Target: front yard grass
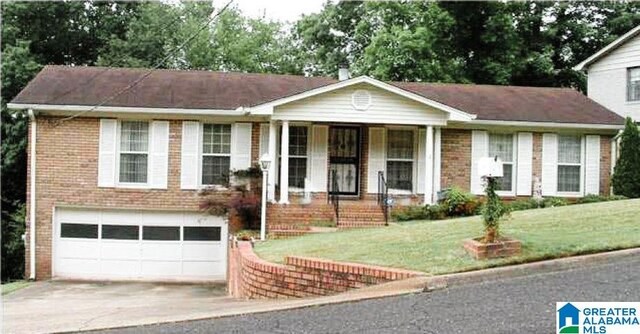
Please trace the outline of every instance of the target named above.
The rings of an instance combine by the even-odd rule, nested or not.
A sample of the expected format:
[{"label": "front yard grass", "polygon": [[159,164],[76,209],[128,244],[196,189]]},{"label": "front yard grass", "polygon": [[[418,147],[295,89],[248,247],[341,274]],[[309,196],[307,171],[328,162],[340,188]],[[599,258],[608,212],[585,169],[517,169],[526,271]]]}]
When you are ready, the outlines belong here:
[{"label": "front yard grass", "polygon": [[292,239],[272,240],[258,244],[255,250],[259,256],[269,261],[282,263],[286,255],[308,256],[350,262],[355,262],[416,270],[432,274],[441,274],[466,271],[511,264],[640,246],[640,199],[636,199],[512,212],[510,219],[503,222],[500,227],[501,234],[523,241],[522,254],[512,258],[478,261],[471,258],[462,247],[463,239],[481,236],[483,232],[483,225],[479,216],[437,221],[417,221],[394,224],[388,227],[364,230],[349,230],[332,233],[314,234]]}]

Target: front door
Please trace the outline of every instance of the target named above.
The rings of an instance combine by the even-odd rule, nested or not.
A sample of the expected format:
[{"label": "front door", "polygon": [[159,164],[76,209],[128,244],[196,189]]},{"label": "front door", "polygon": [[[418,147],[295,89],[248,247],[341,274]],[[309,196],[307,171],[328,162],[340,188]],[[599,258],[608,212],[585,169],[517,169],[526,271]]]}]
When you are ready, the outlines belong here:
[{"label": "front door", "polygon": [[[331,192],[336,192],[343,195],[358,195],[360,178],[359,172],[360,168],[360,127],[335,126],[330,128],[329,149],[330,153],[329,184],[329,188]],[[335,171],[337,181],[336,183],[338,189],[334,189],[332,177]]]}]

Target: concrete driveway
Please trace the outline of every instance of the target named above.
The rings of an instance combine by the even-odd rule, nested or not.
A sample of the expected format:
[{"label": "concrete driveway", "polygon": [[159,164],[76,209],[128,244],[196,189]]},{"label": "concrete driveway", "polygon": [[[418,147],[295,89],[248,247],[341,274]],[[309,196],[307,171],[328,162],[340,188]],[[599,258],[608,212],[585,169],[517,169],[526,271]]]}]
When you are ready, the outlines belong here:
[{"label": "concrete driveway", "polygon": [[4,316],[1,333],[34,333],[75,331],[126,326],[207,318],[217,311],[236,308],[250,308],[261,302],[239,300],[227,297],[224,285],[200,285],[123,282],[83,282],[50,281],[37,283],[3,297],[3,310]]}]

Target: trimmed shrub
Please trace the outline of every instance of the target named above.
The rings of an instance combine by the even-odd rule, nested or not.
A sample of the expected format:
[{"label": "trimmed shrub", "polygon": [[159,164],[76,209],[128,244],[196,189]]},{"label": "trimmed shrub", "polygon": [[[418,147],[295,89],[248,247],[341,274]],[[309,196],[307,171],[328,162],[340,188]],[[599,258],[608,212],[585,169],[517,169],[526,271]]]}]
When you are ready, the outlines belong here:
[{"label": "trimmed shrub", "polygon": [[625,128],[621,135],[620,150],[620,156],[614,169],[614,173],[612,179],[612,185],[615,194],[625,196],[631,198],[636,198],[640,197],[640,133],[636,124],[629,118],[627,118]]},{"label": "trimmed shrub", "polygon": [[566,198],[556,197],[548,197],[543,199],[542,203],[541,203],[543,208],[553,207],[564,206],[568,205],[569,203]]},{"label": "trimmed shrub", "polygon": [[513,201],[507,204],[507,205],[511,211],[519,211],[524,210],[535,209],[540,208],[542,204],[541,201],[536,200],[532,198],[530,199],[521,199]]},{"label": "trimmed shrub", "polygon": [[393,220],[401,222],[401,221],[420,220],[430,219],[428,211],[426,210],[426,206],[406,206],[400,207],[395,209],[391,211],[391,217]]},{"label": "trimmed shrub", "polygon": [[577,204],[594,203],[599,202],[612,201],[626,199],[626,197],[620,195],[606,196],[591,194],[585,196],[581,198],[576,201]]},{"label": "trimmed shrub", "polygon": [[446,210],[443,206],[436,204],[425,207],[428,214],[429,219],[434,220],[440,220],[445,219],[447,218],[447,214]]},{"label": "trimmed shrub", "polygon": [[452,217],[465,216],[469,216],[478,214],[480,203],[478,199],[472,194],[464,191],[456,187],[448,189],[445,193],[445,197],[442,199],[440,204],[444,207],[448,216]]}]

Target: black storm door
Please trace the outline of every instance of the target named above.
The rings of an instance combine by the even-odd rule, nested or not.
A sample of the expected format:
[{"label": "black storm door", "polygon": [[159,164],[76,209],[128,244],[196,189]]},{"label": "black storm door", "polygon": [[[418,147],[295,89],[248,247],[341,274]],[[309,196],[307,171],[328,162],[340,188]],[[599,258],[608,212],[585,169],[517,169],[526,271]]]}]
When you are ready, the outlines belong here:
[{"label": "black storm door", "polygon": [[330,128],[329,145],[329,158],[330,162],[329,175],[329,185],[331,185],[331,175],[336,171],[337,182],[339,186],[339,194],[346,195],[358,195],[360,178],[359,172],[360,168],[360,127],[349,127],[337,126]]}]

